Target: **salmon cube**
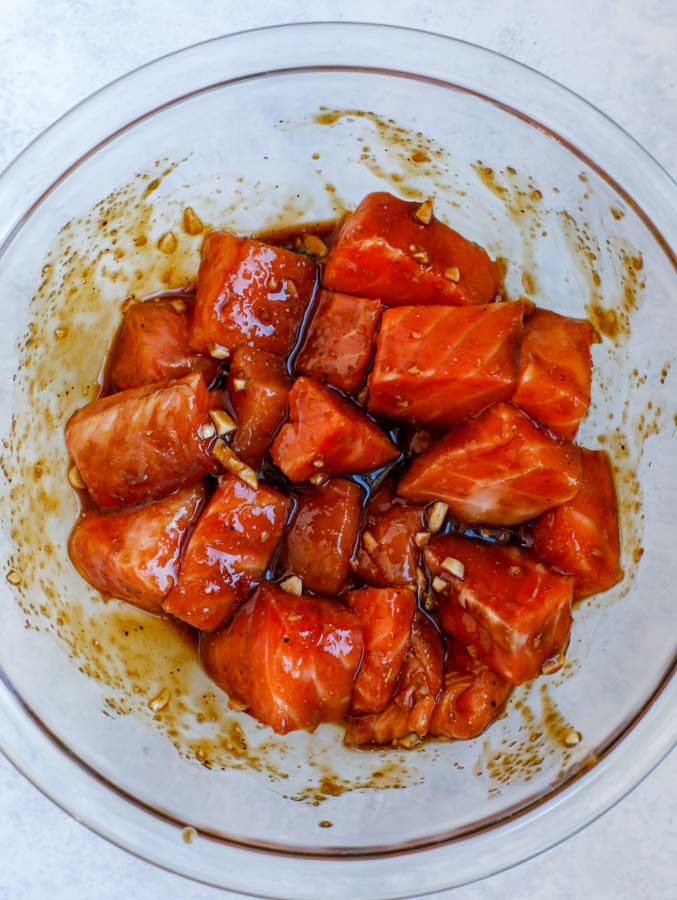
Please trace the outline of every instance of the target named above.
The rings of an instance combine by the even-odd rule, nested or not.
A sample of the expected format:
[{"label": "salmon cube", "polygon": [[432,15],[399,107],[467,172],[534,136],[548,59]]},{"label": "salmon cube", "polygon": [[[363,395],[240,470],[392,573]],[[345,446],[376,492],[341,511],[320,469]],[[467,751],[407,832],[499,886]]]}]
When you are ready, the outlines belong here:
[{"label": "salmon cube", "polygon": [[280,734],[300,729],[312,731],[322,722],[337,722],[344,718],[349,708],[353,684],[363,651],[362,627],[357,615],[332,599],[289,596],[276,585],[268,582],[261,586],[225,629],[215,634],[203,636],[200,646],[201,658],[208,673],[233,701],[245,705],[248,713]]},{"label": "salmon cube", "polygon": [[510,400],[517,382],[518,344],[522,327],[523,305],[516,302],[463,308],[436,306],[402,307],[385,311],[377,340],[375,362],[369,378],[368,410],[375,415],[437,430],[444,430],[500,401]]},{"label": "salmon cube", "polygon": [[580,450],[564,439],[557,439],[540,429],[524,414],[509,404],[498,403],[477,417],[455,427],[443,438],[415,459],[399,483],[398,494],[406,499],[420,502],[439,500],[447,503],[453,516],[464,523],[508,526],[520,524],[572,498],[578,489],[580,474]]},{"label": "salmon cube", "polygon": [[447,649],[443,687],[431,718],[429,733],[433,736],[456,740],[472,739],[480,735],[501,712],[510,696],[512,685],[479,660],[472,657],[461,643],[452,638],[447,640]]},{"label": "salmon cube", "polygon": [[348,395],[355,393],[364,382],[372,356],[374,339],[381,315],[382,308],[378,300],[356,297],[324,290],[319,295],[313,317],[309,325],[300,351],[294,364],[298,372],[334,386]]},{"label": "salmon cube", "polygon": [[331,290],[379,300],[387,306],[423,304],[437,304],[461,306],[483,304],[493,301],[500,286],[501,274],[499,266],[491,260],[485,251],[432,216],[427,222],[421,220],[421,204],[402,200],[387,192],[376,192],[366,196],[352,215],[348,217],[332,247],[323,274],[323,284]]},{"label": "salmon cube", "polygon": [[229,399],[237,420],[237,428],[231,443],[233,450],[249,465],[256,469],[260,467],[276,432],[286,416],[288,396],[291,384],[284,361],[279,357],[256,348],[238,347],[233,356],[227,386]]},{"label": "salmon cube", "polygon": [[207,419],[210,399],[202,373],[193,373],[176,380],[159,382],[127,390],[96,400],[73,414],[66,426],[66,445],[95,503],[103,509],[141,503],[162,497],[217,469],[210,452],[214,437],[202,437],[201,430]]},{"label": "salmon cube", "polygon": [[491,544],[451,535],[434,538],[424,552],[425,564],[432,578],[438,604],[438,616],[442,628],[466,646],[471,654],[512,684],[520,684],[539,675],[546,661],[562,660],[569,641],[574,580],[571,576],[553,572],[528,552],[512,545]]},{"label": "salmon cube", "polygon": [[163,603],[163,610],[201,630],[213,630],[219,627],[258,584],[263,577],[282,535],[291,504],[289,499],[272,489],[262,486],[255,490],[231,474],[219,477],[217,488],[189,540],[180,569],[178,581]]},{"label": "salmon cube", "polygon": [[176,582],[181,555],[191,529],[204,505],[206,490],[204,482],[200,481],[162,499],[143,506],[103,513],[91,511],[78,521],[69,539],[69,551],[71,560],[83,578],[104,595],[127,601],[152,612],[161,613],[163,599]]},{"label": "salmon cube", "polygon": [[300,577],[305,588],[316,593],[334,595],[341,591],[350,573],[350,565],[359,529],[363,491],[359,484],[341,479],[335,479],[318,488],[299,494],[294,519],[287,533],[282,559],[282,568],[286,574],[294,574]]},{"label": "salmon cube", "polygon": [[517,386],[512,402],[532,417],[558,434],[570,439],[575,437],[580,421],[589,407],[591,396],[592,365],[590,348],[596,334],[589,322],[562,316],[546,309],[536,309],[525,323],[522,343]]},{"label": "salmon cube", "polygon": [[220,365],[218,360],[190,352],[187,347],[188,335],[188,313],[180,308],[191,302],[187,298],[143,302],[132,305],[126,313],[112,350],[109,372],[111,391],[119,391],[170,378],[177,378],[195,371],[201,371],[208,386],[216,379]]},{"label": "salmon cube", "polygon": [[358,746],[383,745],[393,744],[410,747],[428,734],[430,722],[442,686],[444,657],[444,649],[442,637],[432,621],[422,613],[417,611],[412,621],[411,632],[411,646],[405,656],[395,691],[390,702],[380,713],[366,715],[351,719],[347,722],[344,740],[347,745]]},{"label": "salmon cube", "polygon": [[289,422],[282,426],[273,443],[271,453],[273,461],[292,482],[302,482],[314,476],[365,473],[382,467],[400,455],[397,447],[357,406],[342,398],[340,394],[312,379],[302,376],[294,384],[289,395]]},{"label": "salmon cube", "polygon": [[378,586],[409,585],[416,583],[416,568],[421,550],[416,541],[418,535],[423,535],[423,507],[408,504],[396,496],[393,485],[390,481],[373,493],[366,507],[362,533],[356,560],[356,571],[359,577],[369,584]]},{"label": "salmon cube", "polygon": [[315,285],[316,265],[305,256],[251,239],[236,236],[227,231],[215,231],[205,238],[198,275],[196,300],[191,323],[189,347],[196,352],[221,356],[227,351],[232,352],[240,345],[252,346],[285,357],[293,348]]},{"label": "salmon cube", "polygon": [[608,457],[605,452],[582,449],[581,454],[582,472],[579,490],[573,498],[557,508],[546,513],[534,522],[531,531],[534,553],[549,566],[553,566],[575,577],[575,598],[579,599],[609,589],[619,581],[622,575],[619,563],[620,541],[616,493]]},{"label": "salmon cube", "polygon": [[391,700],[404,659],[411,646],[411,626],[416,607],[416,598],[411,588],[371,588],[349,591],[347,598],[348,605],[358,615],[362,625],[364,642],[364,652],[359,672],[353,690],[351,711],[353,715],[381,713]]}]

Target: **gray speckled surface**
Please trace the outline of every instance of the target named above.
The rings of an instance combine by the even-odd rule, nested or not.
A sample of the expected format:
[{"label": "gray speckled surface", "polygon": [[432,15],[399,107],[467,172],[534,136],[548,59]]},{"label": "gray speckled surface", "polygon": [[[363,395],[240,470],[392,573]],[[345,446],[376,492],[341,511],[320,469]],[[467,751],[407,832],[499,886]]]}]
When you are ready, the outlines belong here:
[{"label": "gray speckled surface", "polygon": [[[677,176],[677,3],[673,0],[594,0],[588,3],[553,0],[340,0],[258,0],[253,5],[227,0],[203,0],[198,6],[175,0],[91,0],[0,0],[0,170],[47,125],[86,95],[124,72],[166,52],[225,32],[279,22],[326,19],[381,21],[435,30],[490,47],[541,70],[586,97],[628,130],[673,176]],[[584,895],[599,900],[642,897],[650,900],[675,897],[677,890],[677,754],[673,754],[628,797],[590,827],[539,858],[473,886],[434,896],[472,900],[512,897],[553,900]],[[97,837],[56,808],[0,757],[0,899],[48,898],[58,900],[179,897],[190,900],[235,896],[186,881],[131,857]]]}]

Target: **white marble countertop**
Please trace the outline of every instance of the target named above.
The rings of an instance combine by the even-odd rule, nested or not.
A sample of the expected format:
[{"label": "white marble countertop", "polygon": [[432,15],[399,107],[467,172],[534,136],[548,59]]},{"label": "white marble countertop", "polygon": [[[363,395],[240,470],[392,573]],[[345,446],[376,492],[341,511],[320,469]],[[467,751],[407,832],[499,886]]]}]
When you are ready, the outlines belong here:
[{"label": "white marble countertop", "polygon": [[[669,0],[594,0],[588,3],[553,0],[285,0],[260,0],[247,4],[230,0],[203,0],[197,5],[178,0],[0,0],[0,169],[52,121],[92,91],[125,72],[171,50],[227,32],[281,22],[330,19],[386,22],[437,31],[484,45],[526,63],[562,82],[602,109],[634,136],[675,178],[677,174],[677,2]],[[594,824],[541,857],[475,885],[434,896],[462,900],[489,900],[508,896],[554,900],[576,896],[620,900],[640,897],[652,900],[674,897],[677,883],[677,753],[673,753],[634,792]],[[0,756],[0,899],[5,900],[77,900],[126,898],[204,900],[236,896],[183,880],[124,853],[84,828],[50,803]]]}]

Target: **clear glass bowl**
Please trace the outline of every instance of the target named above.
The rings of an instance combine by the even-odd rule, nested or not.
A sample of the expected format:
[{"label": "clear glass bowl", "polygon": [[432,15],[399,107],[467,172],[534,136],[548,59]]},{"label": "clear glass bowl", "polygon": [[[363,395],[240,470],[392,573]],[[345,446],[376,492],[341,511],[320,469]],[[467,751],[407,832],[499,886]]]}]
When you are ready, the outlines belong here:
[{"label": "clear glass bowl", "polygon": [[[657,164],[611,121],[557,84],[501,56],[448,38],[381,26],[309,23],[227,36],[168,56],[121,79],[77,107],[28,148],[0,179],[0,354],[5,473],[2,550],[7,575],[0,607],[0,743],[11,760],[50,797],[105,837],[163,867],[238,891],[297,900],[316,897],[386,898],[425,893],[477,879],[536,854],[584,826],[632,788],[674,745],[677,554],[673,546],[677,485],[675,458],[675,381],[677,190]],[[78,507],[67,482],[62,423],[95,391],[99,367],[125,298],[190,283],[202,234],[184,211],[190,205],[202,221],[248,231],[275,224],[330,218],[378,187],[417,197],[436,194],[438,214],[508,261],[509,289],[567,314],[592,315],[606,337],[595,349],[594,405],[580,435],[584,444],[609,447],[617,464],[624,533],[625,580],[620,587],[577,608],[568,666],[561,674],[515,694],[507,715],[476,742],[427,745],[413,752],[354,753],[342,748],[335,728],[277,739],[245,717],[229,711],[194,662],[192,646],[167,626],[114,602],[105,604],[87,589],[66,561],[66,540]],[[573,727],[584,735],[580,745],[564,748],[562,734]],[[162,709],[150,701],[166,688],[171,698]]]}]

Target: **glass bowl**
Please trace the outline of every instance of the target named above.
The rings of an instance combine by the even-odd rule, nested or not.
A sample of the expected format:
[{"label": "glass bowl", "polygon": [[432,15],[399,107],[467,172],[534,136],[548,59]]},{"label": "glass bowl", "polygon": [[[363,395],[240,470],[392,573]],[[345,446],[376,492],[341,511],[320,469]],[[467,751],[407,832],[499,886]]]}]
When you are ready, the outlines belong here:
[{"label": "glass bowl", "polygon": [[[59,121],[23,153],[0,179],[0,353],[5,484],[2,545],[5,572],[0,609],[0,742],[7,755],[45,793],[104,837],[166,868],[235,891],[299,900],[317,897],[390,898],[430,892],[480,878],[534,855],[581,828],[629,791],[675,743],[675,658],[677,558],[672,542],[677,495],[675,389],[677,190],[657,164],[613,123],[570,92],[525,67],[477,47],[430,34],[371,25],[309,24],[266,29],[220,38],[156,61],[102,90]],[[63,426],[68,415],[96,393],[102,359],[126,298],[191,285],[204,225],[224,225],[246,232],[295,222],[334,218],[372,189],[388,189],[407,197],[437,196],[437,214],[508,262],[508,289],[566,314],[591,316],[604,339],[596,346],[593,406],[580,434],[581,443],[610,450],[616,466],[624,539],[624,580],[616,589],[577,607],[568,664],[559,674],[516,691],[506,715],[475,742],[426,744],[418,750],[359,753],[343,749],[335,727],[280,738],[232,710],[197,666],[190,637],[121,603],[101,601],[78,577],[67,561],[66,543],[78,506],[67,481]],[[574,727],[583,735],[580,744],[566,748],[562,737]]]}]

